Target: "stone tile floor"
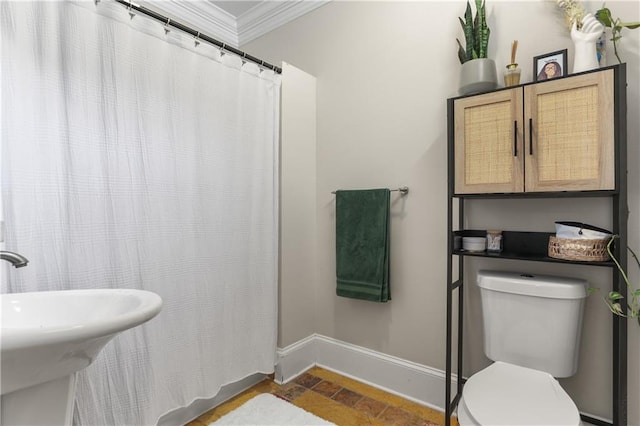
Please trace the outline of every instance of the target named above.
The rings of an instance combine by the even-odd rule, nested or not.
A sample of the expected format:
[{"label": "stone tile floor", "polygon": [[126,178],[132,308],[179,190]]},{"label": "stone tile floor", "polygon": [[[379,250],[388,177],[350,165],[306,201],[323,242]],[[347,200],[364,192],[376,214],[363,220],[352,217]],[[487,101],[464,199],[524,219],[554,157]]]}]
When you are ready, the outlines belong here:
[{"label": "stone tile floor", "polygon": [[[211,423],[260,393],[271,393],[303,409],[340,426],[358,426],[362,425],[385,426],[423,426],[444,425],[444,413],[429,408],[376,388],[319,367],[314,367],[292,381],[282,386],[270,380],[263,381],[221,405],[200,416],[185,426],[203,426]],[[458,425],[454,418],[451,425]]]}]

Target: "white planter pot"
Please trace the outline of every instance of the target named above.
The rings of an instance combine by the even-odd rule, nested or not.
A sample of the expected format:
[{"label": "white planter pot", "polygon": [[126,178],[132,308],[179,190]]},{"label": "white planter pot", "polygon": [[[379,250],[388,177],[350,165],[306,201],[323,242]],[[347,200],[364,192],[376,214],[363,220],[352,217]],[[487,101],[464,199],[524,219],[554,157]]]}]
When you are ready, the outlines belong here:
[{"label": "white planter pot", "polygon": [[482,58],[468,61],[462,64],[460,75],[459,95],[466,95],[495,90],[498,86],[497,74],[495,62],[492,59]]}]

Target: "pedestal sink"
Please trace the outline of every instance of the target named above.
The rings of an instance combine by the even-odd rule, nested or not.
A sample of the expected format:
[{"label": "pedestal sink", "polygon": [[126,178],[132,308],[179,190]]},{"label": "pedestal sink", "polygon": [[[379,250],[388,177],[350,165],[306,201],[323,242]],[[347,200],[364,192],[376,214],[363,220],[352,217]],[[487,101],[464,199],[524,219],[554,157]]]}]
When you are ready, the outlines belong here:
[{"label": "pedestal sink", "polygon": [[75,388],[75,373],[91,364],[105,345],[119,333],[148,321],[160,312],[163,300],[154,293],[140,290],[122,289],[80,290],[1,294],[1,324],[0,339],[2,426],[17,425],[71,425]]}]

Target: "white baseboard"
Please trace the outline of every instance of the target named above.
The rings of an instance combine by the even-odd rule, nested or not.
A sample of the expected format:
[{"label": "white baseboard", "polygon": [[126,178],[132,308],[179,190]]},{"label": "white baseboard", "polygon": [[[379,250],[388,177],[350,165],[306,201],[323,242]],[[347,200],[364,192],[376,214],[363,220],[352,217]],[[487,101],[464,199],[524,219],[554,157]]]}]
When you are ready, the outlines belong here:
[{"label": "white baseboard", "polygon": [[277,348],[277,363],[275,367],[274,382],[281,384],[289,382],[302,373],[317,364],[317,346],[316,337],[319,335],[313,334],[301,340],[282,349]]},{"label": "white baseboard", "polygon": [[[396,357],[317,334],[313,334],[293,344],[278,350],[278,363],[276,367],[276,381],[281,384],[288,382],[306,370],[316,365],[400,396],[404,398],[444,412],[445,372]],[[454,376],[452,385],[455,390],[456,383]]]}]

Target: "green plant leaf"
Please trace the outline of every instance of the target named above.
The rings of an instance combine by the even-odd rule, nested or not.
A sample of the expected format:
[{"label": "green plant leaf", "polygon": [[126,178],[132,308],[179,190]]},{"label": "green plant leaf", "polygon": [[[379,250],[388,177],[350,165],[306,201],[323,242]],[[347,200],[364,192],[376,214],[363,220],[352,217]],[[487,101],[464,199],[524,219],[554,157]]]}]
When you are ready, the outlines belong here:
[{"label": "green plant leaf", "polygon": [[484,47],[484,57],[488,59],[488,47],[490,36],[490,29],[488,26],[486,19],[485,5],[485,1],[483,0],[482,9],[482,24],[486,34],[485,38],[483,39]]},{"label": "green plant leaf", "polygon": [[457,42],[459,47],[458,52],[458,57],[461,63],[462,64],[466,62],[467,61],[466,54],[465,50],[458,39],[456,39]]},{"label": "green plant leaf", "polygon": [[474,43],[473,24],[473,20],[471,8],[469,1],[467,0],[467,4],[465,12],[465,24],[463,28],[464,29],[466,48],[466,57],[468,61],[473,58]]},{"label": "green plant leaf", "polygon": [[608,27],[612,27],[612,20],[611,13],[609,9],[603,7],[603,8],[596,11],[595,16],[604,26]]},{"label": "green plant leaf", "polygon": [[[476,7],[476,12],[475,17],[473,21],[473,48],[476,58],[481,57],[480,52],[481,54],[481,41],[482,37],[481,30],[481,26],[479,20],[479,11]],[[477,0],[476,1],[476,6],[478,2]]]},{"label": "green plant leaf", "polygon": [[610,308],[613,313],[620,316],[626,316],[623,311],[620,304],[618,303],[612,303],[614,304],[610,304]]},{"label": "green plant leaf", "polygon": [[483,33],[482,48],[482,52],[483,52],[481,57],[486,58],[488,57],[488,43],[490,35],[490,30],[487,26]]},{"label": "green plant leaf", "polygon": [[464,20],[463,22],[463,19],[459,17],[458,17],[461,27],[464,33],[465,31],[466,33],[466,24]]},{"label": "green plant leaf", "polygon": [[621,293],[611,291],[613,292],[609,292],[608,296],[609,300],[613,301],[625,298],[620,294]]},{"label": "green plant leaf", "polygon": [[617,25],[630,29],[635,29],[640,27],[640,22],[621,22]]}]

